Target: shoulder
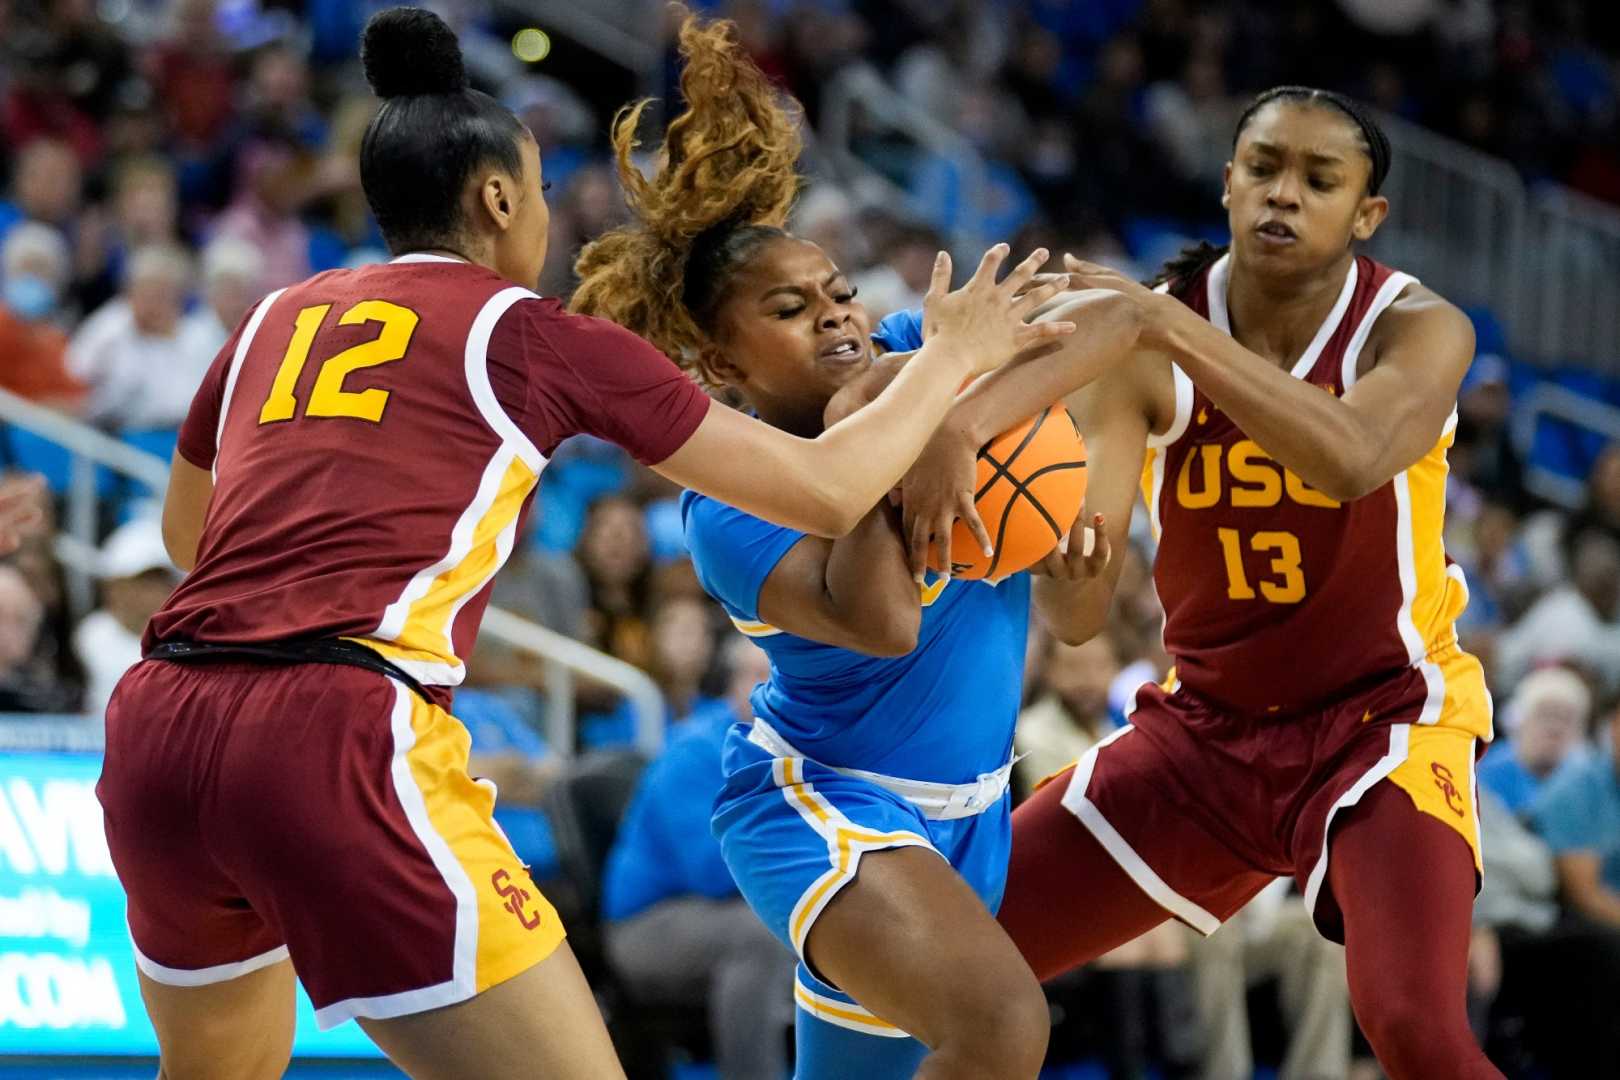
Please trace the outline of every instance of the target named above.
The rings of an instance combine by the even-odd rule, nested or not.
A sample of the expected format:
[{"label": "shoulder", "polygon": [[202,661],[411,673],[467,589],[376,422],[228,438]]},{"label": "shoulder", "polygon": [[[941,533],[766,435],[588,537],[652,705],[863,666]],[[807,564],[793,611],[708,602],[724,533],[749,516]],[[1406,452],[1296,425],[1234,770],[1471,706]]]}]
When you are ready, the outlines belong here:
[{"label": "shoulder", "polygon": [[1442,348],[1464,352],[1472,359],[1474,340],[1474,329],[1471,321],[1462,310],[1422,283],[1414,281],[1407,285],[1379,316],[1371,331],[1369,342],[1375,349],[1381,351],[1410,342],[1422,342],[1426,348]]},{"label": "shoulder", "polygon": [[587,352],[632,349],[653,350],[651,345],[627,329],[606,319],[570,312],[559,299],[530,294],[514,304],[502,318],[502,324],[513,330],[530,335],[558,350],[568,349]]},{"label": "shoulder", "polygon": [[871,332],[871,340],[888,352],[911,352],[923,346],[922,310],[903,310],[886,315]]}]

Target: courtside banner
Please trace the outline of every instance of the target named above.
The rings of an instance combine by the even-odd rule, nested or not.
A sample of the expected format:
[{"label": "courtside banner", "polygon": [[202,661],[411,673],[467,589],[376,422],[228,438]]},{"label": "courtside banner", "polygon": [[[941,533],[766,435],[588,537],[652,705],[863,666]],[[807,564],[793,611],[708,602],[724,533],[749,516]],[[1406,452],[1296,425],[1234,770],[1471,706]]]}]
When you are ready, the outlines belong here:
[{"label": "courtside banner", "polygon": [[[125,920],[125,899],[109,857],[94,789],[102,765],[98,752],[0,752],[0,1055],[108,1054],[113,1055],[155,1055],[158,1045],[140,999],[133,952]],[[351,1058],[377,1056],[377,1049],[353,1022],[324,1033],[316,1031],[311,1004],[299,990],[295,1055]]]}]

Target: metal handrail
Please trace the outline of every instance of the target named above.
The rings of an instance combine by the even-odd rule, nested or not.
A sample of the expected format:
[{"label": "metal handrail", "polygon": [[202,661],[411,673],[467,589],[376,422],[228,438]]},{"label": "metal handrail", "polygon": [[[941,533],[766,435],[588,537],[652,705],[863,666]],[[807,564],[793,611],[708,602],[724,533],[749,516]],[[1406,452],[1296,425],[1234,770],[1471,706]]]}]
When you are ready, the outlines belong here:
[{"label": "metal handrail", "polygon": [[[905,134],[924,147],[954,161],[961,177],[963,204],[976,210],[964,218],[976,222],[987,203],[988,179],[985,159],[967,138],[904,96],[869,64],[861,63],[845,67],[828,82],[822,96],[820,144],[845,183],[864,197],[881,203],[902,216],[909,212],[910,194],[858,156],[853,145],[858,109],[869,118]],[[982,238],[974,234],[970,223],[959,226],[952,242],[960,254],[976,254]]]},{"label": "metal handrail", "polygon": [[649,757],[656,755],[664,743],[665,712],[662,694],[651,678],[638,668],[569,637],[493,605],[485,611],[481,632],[520,650],[530,652],[545,661],[548,693],[546,736],[553,751],[565,757],[572,754],[574,743],[572,676],[577,673],[609,685],[623,693],[635,712],[635,745]]},{"label": "metal handrail", "polygon": [[1620,441],[1620,409],[1555,384],[1543,382],[1537,385],[1520,401],[1516,401],[1510,429],[1515,446],[1525,464],[1525,485],[1533,494],[1570,509],[1579,509],[1586,497],[1586,486],[1582,478],[1568,477],[1533,463],[1531,454],[1538,423],[1543,417],[1561,420],[1598,433],[1613,441]]},{"label": "metal handrail", "polygon": [[[82,422],[0,388],[0,420],[48,439],[70,451],[70,478],[66,499],[65,532],[81,548],[97,546],[97,499],[95,471],[99,465],[149,486],[160,501],[166,491],[169,477],[169,463]],[[70,610],[77,620],[94,607],[94,587],[90,564],[80,559],[65,563],[67,595]]]}]

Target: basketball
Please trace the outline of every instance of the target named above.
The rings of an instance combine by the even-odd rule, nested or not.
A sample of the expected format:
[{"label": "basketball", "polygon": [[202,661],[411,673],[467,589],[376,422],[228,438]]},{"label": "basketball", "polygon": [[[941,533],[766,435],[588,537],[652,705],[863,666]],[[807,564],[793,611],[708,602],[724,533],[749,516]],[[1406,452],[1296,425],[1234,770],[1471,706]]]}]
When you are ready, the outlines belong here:
[{"label": "basketball", "polygon": [[[978,452],[975,506],[994,544],[994,554],[986,558],[967,526],[959,521],[953,525],[951,576],[971,580],[1004,577],[1030,567],[1050,553],[1077,519],[1086,489],[1086,454],[1084,443],[1063,404],[1056,404],[992,440]],[[936,545],[930,545],[928,566],[935,571],[942,569]]]}]

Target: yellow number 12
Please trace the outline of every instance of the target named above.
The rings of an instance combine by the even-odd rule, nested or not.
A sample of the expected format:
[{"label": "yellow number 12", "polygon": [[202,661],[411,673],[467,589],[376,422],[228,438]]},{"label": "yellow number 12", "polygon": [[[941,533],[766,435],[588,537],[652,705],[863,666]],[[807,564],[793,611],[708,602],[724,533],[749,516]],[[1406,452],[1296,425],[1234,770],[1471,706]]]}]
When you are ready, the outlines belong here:
[{"label": "yellow number 12", "polygon": [[[355,325],[374,321],[383,324],[377,337],[337,353],[321,365],[304,411],[305,417],[349,417],[377,423],[381,419],[390,391],[374,387],[355,392],[343,389],[345,378],[358,369],[397,361],[403,357],[419,321],[415,311],[383,300],[364,300],[350,307],[340,317],[337,325]],[[323,304],[302,308],[296,317],[293,334],[258,418],[261,424],[291,420],[298,407],[295,391],[319,329],[333,305]]]}]

